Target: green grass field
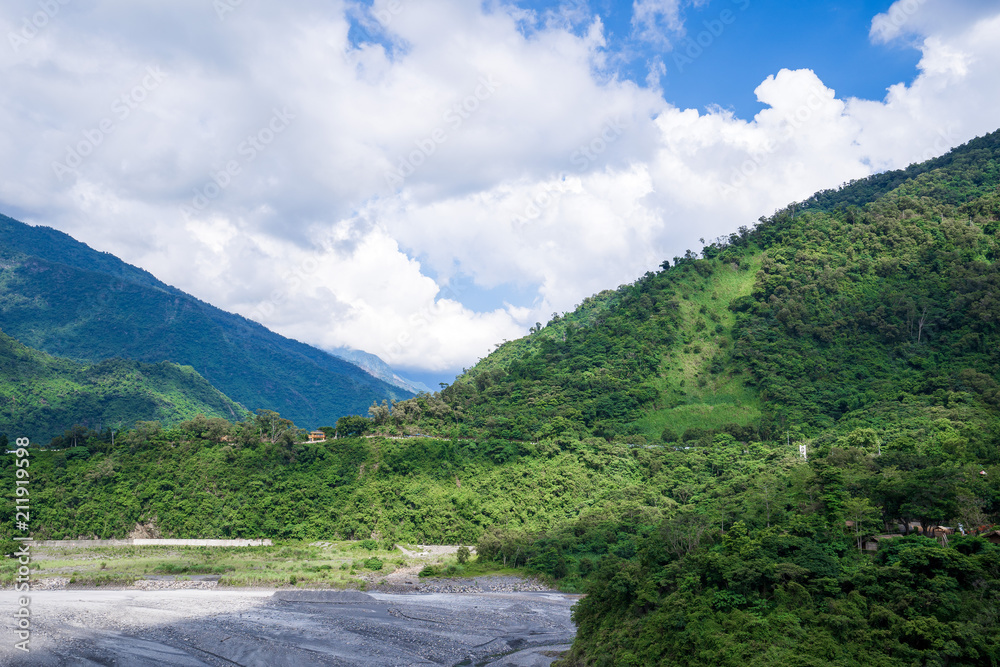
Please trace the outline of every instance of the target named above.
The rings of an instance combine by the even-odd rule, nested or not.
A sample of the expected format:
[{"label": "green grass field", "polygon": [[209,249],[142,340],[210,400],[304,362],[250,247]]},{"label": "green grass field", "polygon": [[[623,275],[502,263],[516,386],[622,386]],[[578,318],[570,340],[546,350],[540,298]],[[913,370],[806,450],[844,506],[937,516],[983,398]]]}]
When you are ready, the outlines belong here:
[{"label": "green grass field", "polygon": [[706,281],[695,273],[681,288],[680,310],[683,322],[680,341],[665,353],[659,377],[654,386],[667,398],[667,405],[659,405],[636,423],[642,433],[651,440],[659,440],[665,428],[680,436],[689,428],[716,429],[729,424],[748,425],[759,419],[761,413],[758,395],[744,385],[742,376],[728,368],[714,374],[711,369],[714,361],[727,358],[732,346],[732,332],[736,316],[727,308],[735,298],[750,295],[760,264],[759,256],[754,256],[747,270],[737,270],[723,264],[711,277],[712,291],[707,291],[701,283]]},{"label": "green grass field", "polygon": [[[417,578],[421,569],[434,576],[468,576],[506,573],[486,564],[476,563],[474,558],[463,566],[458,564],[455,552],[408,555],[398,548],[366,540],[351,542],[286,542],[264,547],[162,547],[158,546],[73,548],[35,546],[33,553],[33,582],[56,578],[68,578],[71,586],[93,587],[108,586],[128,586],[139,580],[170,578],[181,581],[208,576],[218,577],[218,586],[245,587],[364,588],[394,573],[407,573]],[[18,563],[12,559],[2,559],[0,563],[0,586],[7,587],[13,584]],[[420,553],[420,547],[413,545],[399,545],[412,554]]]}]

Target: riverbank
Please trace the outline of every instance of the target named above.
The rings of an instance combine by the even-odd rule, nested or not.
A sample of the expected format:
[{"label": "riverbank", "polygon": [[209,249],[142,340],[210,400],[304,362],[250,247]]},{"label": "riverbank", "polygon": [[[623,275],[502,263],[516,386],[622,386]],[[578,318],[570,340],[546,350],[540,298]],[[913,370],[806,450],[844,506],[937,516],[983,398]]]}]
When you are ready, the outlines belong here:
[{"label": "riverbank", "polygon": [[[33,590],[104,588],[108,589],[153,588],[203,588],[274,589],[281,588],[378,589],[388,592],[432,591],[425,586],[428,574],[458,577],[514,574],[476,563],[474,549],[469,550],[469,562],[460,564],[458,556],[459,545],[398,545],[363,539],[359,541],[285,541],[272,545],[229,545],[123,544],[110,546],[102,543],[76,542],[72,544],[34,543],[31,550],[31,582]],[[13,559],[0,559],[0,590],[13,588],[20,563]],[[486,592],[494,589],[479,587]]]},{"label": "riverbank", "polygon": [[[575,597],[554,592],[393,594],[376,592],[284,590],[274,591],[234,591],[217,589],[144,591],[76,590],[37,591],[31,594],[31,654],[25,655],[13,648],[13,640],[0,645],[0,665],[118,664],[123,665],[265,665],[269,666],[326,665],[464,664],[545,667],[568,649],[576,633],[569,614]],[[13,595],[0,596],[0,617],[12,619],[17,603]]]}]

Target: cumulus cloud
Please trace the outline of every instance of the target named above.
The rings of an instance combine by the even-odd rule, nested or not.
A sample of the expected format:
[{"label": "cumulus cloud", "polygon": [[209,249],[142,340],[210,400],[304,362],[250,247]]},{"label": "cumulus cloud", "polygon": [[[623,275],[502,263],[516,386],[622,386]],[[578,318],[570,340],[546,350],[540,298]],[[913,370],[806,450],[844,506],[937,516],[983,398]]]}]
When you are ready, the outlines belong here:
[{"label": "cumulus cloud", "polygon": [[[721,109],[679,109],[664,102],[661,91],[602,74],[606,47],[602,22],[581,16],[581,2],[525,31],[525,13],[501,3],[484,6],[459,0],[347,2],[295,1],[292,5],[232,4],[221,16],[211,2],[183,0],[156,8],[120,0],[64,5],[29,36],[21,31],[37,5],[0,7],[0,34],[21,36],[0,53],[0,152],[0,208],[33,222],[52,225],[141,266],[206,300],[320,347],[350,346],[372,351],[400,368],[446,371],[468,366],[499,342],[603,289],[632,280],[669,258],[825,187],[936,155],[997,125],[1000,16],[971,3],[902,0],[872,24],[872,40],[908,40],[923,53],[915,80],[893,86],[884,100],[844,99],[807,69],[774,71],[755,91],[765,110],[748,120]],[[682,31],[682,2],[635,0],[636,29],[657,27],[667,36]],[[535,297],[481,311],[470,308],[466,280],[482,291],[516,285]],[[962,20],[940,18],[953,6]]]},{"label": "cumulus cloud", "polygon": [[938,35],[949,39],[966,31],[970,25],[982,19],[995,15],[997,11],[995,3],[972,0],[896,0],[886,12],[878,14],[872,19],[870,34],[872,41],[876,43],[889,43],[895,40],[911,38],[918,40],[931,35]]}]

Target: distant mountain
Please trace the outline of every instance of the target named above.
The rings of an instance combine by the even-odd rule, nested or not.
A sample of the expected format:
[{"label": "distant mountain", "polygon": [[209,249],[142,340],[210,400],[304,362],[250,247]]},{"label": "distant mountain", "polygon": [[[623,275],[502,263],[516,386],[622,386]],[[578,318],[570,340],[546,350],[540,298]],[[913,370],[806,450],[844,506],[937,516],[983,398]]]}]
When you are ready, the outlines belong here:
[{"label": "distant mountain", "polygon": [[367,352],[344,347],[330,349],[331,353],[361,368],[376,378],[415,394],[422,392],[431,392],[431,389],[421,382],[407,379],[397,374],[394,369],[377,356]]},{"label": "distant mountain", "polygon": [[119,359],[111,359],[86,366],[70,360],[57,358],[25,346],[0,331],[0,431],[10,438],[27,437],[42,445],[78,423],[95,430],[111,426],[130,428],[138,421],[159,421],[168,426],[200,415],[238,421],[247,416],[247,411],[214,388],[192,368],[165,362],[150,364]]},{"label": "distant mountain", "polygon": [[0,215],[0,328],[29,347],[86,364],[117,357],[150,363],[168,361],[192,367],[215,387],[251,410],[262,408],[276,410],[305,428],[333,424],[341,415],[364,414],[373,402],[411,397],[412,392],[396,387],[331,354],[277,334],[250,320],[214,307],[109,254],[99,252],[54,229],[27,225]]}]

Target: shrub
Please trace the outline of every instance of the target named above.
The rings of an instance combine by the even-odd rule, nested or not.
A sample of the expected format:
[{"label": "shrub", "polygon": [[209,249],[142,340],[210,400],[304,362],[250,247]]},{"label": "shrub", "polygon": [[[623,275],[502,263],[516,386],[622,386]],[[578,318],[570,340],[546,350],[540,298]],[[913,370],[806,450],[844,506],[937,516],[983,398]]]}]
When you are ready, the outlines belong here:
[{"label": "shrub", "polygon": [[459,564],[463,564],[467,563],[470,557],[471,553],[468,547],[463,545],[464,546],[460,546],[457,552],[457,559]]},{"label": "shrub", "polygon": [[364,567],[370,570],[376,571],[383,569],[383,562],[376,557],[372,557],[364,561]]}]

